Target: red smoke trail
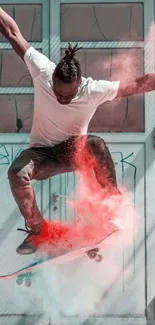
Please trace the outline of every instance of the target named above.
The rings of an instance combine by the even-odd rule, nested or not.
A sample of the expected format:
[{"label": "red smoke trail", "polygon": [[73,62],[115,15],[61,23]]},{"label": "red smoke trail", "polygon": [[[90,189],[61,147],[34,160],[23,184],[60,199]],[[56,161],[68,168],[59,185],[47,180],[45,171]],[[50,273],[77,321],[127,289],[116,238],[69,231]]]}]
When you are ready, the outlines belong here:
[{"label": "red smoke trail", "polygon": [[[123,188],[121,196],[116,190],[113,185],[110,184],[108,180],[108,173],[105,169],[105,179],[106,185],[104,189],[99,185],[92,170],[92,166],[97,163],[95,159],[85,148],[85,142],[84,140],[78,145],[75,157],[75,161],[79,168],[80,179],[76,188],[77,194],[76,200],[66,202],[75,210],[75,219],[65,224],[57,221],[47,221],[46,227],[43,230],[39,240],[41,247],[51,253],[64,252],[67,250],[71,250],[92,244],[107,237],[110,234],[117,230],[127,232],[126,237],[126,241],[131,240],[133,233],[133,227],[135,223],[135,213],[128,193]],[[122,221],[124,229],[121,229],[122,225],[121,226]]]}]

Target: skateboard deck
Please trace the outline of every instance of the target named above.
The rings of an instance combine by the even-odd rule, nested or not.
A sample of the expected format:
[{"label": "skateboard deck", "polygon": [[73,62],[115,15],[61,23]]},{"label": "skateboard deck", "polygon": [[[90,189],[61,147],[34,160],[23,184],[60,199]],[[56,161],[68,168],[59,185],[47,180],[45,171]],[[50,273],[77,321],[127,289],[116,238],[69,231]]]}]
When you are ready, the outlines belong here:
[{"label": "skateboard deck", "polygon": [[100,241],[90,246],[83,247],[79,249],[73,250],[58,256],[51,257],[51,256],[46,259],[41,259],[34,262],[25,267],[18,270],[12,273],[5,275],[0,275],[0,280],[14,279],[15,277],[17,285],[20,285],[24,283],[25,286],[31,286],[32,282],[33,275],[38,272],[42,270],[46,267],[51,267],[54,265],[59,265],[63,264],[68,263],[74,260],[79,259],[84,256],[86,256],[91,259],[98,263],[102,261],[103,257],[102,253],[99,252],[106,247],[106,239],[116,232],[119,229],[115,229],[114,231],[110,233],[107,237]]}]

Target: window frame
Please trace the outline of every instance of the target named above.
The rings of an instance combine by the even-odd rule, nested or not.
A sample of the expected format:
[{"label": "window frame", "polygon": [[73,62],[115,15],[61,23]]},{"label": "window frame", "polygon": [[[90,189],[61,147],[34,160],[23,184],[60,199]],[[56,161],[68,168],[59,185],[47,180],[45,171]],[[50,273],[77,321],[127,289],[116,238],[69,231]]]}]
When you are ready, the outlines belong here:
[{"label": "window frame", "polygon": [[[78,45],[87,48],[132,48],[139,47],[144,49],[144,74],[150,73],[154,71],[155,51],[154,42],[146,40],[146,35],[148,35],[150,27],[150,22],[154,22],[154,0],[150,0],[148,5],[148,0],[143,0],[139,1],[137,0],[136,3],[143,3],[144,7],[144,42],[110,42],[105,41],[103,42],[86,42],[78,42]],[[135,3],[135,0],[133,0],[126,2],[122,0],[105,0],[107,1],[99,0],[96,2],[93,0],[56,0],[50,0],[50,36],[50,57],[56,64],[59,62],[61,55],[61,49],[66,48],[68,43],[64,41],[61,41],[60,24],[60,4],[70,4],[103,3],[109,4],[120,3]],[[121,142],[128,143],[134,142],[135,143],[144,143],[146,139],[152,130],[154,126],[155,114],[154,115],[155,107],[155,103],[154,92],[144,94],[144,100],[145,112],[144,116],[145,132],[124,132],[116,133],[112,132],[108,133],[104,133],[104,139],[109,143]],[[72,42],[73,46],[77,42]],[[98,135],[98,133],[94,133],[92,134]],[[54,43],[57,46],[53,46]]]},{"label": "window frame", "polygon": [[[38,48],[42,50],[42,53],[49,57],[49,11],[50,5],[49,0],[43,1],[45,0],[16,0],[15,3],[13,1],[9,0],[5,0],[5,4],[4,1],[0,0],[0,5],[14,5],[14,6],[18,5],[22,5],[27,4],[25,5],[32,4],[30,5],[37,4],[41,4],[42,6],[42,41],[40,42],[29,42],[29,44],[35,48]],[[27,94],[34,94],[34,90],[33,87],[0,87],[0,94]],[[0,42],[0,49],[12,49],[12,46],[7,42]]]}]

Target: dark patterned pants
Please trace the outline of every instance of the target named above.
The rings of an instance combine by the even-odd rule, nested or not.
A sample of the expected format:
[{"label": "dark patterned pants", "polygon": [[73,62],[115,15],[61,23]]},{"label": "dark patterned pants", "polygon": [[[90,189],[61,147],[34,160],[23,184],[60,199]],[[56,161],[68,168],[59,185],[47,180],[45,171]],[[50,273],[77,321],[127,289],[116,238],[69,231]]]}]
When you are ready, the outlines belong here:
[{"label": "dark patterned pants", "polygon": [[78,165],[78,161],[76,153],[78,144],[84,140],[84,147],[80,154],[84,154],[85,152],[94,157],[97,163],[92,166],[97,180],[103,188],[107,186],[107,182],[113,186],[113,188],[117,189],[115,170],[114,164],[108,148],[105,143],[100,137],[93,136],[88,136],[74,137],[53,147],[34,147],[24,150],[11,165],[8,171],[8,177],[12,193],[21,213],[25,219],[27,227],[32,228],[41,227],[43,222],[43,217],[37,206],[35,194],[32,186],[31,185],[31,180],[44,180],[58,174],[72,172],[80,169],[80,165]]}]

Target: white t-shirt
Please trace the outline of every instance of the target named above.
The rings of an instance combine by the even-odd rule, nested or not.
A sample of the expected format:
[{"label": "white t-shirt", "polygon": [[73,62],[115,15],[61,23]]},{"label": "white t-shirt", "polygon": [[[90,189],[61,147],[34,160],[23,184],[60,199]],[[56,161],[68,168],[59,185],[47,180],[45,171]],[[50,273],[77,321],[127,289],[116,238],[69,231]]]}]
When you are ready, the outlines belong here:
[{"label": "white t-shirt", "polygon": [[32,77],[34,85],[34,111],[32,127],[30,135],[30,146],[41,145],[52,146],[68,139],[74,135],[83,135],[87,134],[88,125],[98,106],[102,103],[113,100],[117,95],[119,86],[119,82],[114,82],[102,80],[97,81],[90,78],[82,78],[82,82],[79,88],[78,94],[76,96],[69,105],[62,105],[58,103],[55,95],[52,89],[52,75],[56,66],[56,65],[45,56],[32,47],[31,47],[25,52],[24,59]]}]

